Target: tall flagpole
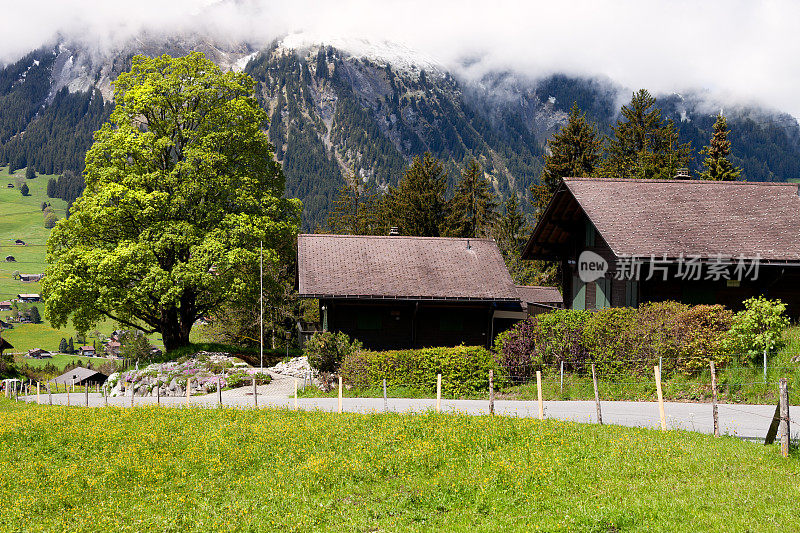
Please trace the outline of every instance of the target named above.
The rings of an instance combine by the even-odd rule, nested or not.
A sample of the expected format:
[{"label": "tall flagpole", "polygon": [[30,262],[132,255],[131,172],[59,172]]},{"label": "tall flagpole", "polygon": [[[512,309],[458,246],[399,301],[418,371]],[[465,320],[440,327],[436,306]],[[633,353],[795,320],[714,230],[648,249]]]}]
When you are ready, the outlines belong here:
[{"label": "tall flagpole", "polygon": [[263,374],[263,240],[260,244],[260,366],[260,370]]}]

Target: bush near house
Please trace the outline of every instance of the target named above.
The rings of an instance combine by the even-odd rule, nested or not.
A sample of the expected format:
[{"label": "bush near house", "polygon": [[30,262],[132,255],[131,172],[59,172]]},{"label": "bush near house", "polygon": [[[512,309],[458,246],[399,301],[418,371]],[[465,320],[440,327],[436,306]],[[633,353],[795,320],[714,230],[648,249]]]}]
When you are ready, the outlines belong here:
[{"label": "bush near house", "polygon": [[315,332],[306,343],[304,349],[311,367],[322,372],[334,372],[338,371],[341,364],[345,357],[361,349],[363,345],[357,340],[351,340],[344,332]]},{"label": "bush near house", "polygon": [[495,347],[502,365],[512,378],[530,378],[537,369],[564,361],[566,368],[580,370],[593,363],[606,375],[616,373],[649,373],[662,357],[664,372],[679,372],[692,375],[706,368],[712,359],[721,367],[735,359],[740,362],[742,353],[732,353],[729,348],[728,333],[734,321],[733,313],[721,305],[703,305],[691,306],[675,302],[645,303],[637,309],[627,308],[610,308],[597,311],[561,310],[529,318],[496,338]]},{"label": "bush near house", "polygon": [[437,374],[442,373],[442,391],[445,396],[457,396],[478,393],[485,393],[488,389],[488,372],[491,368],[495,374],[496,387],[502,387],[507,381],[501,374],[501,369],[494,354],[482,347],[468,346],[459,346],[451,348],[438,347],[411,350],[373,351],[355,351],[345,356],[340,369],[344,382],[358,388],[376,388],[382,386],[382,380],[386,379],[388,387],[408,387],[424,391],[432,392],[436,390]]}]

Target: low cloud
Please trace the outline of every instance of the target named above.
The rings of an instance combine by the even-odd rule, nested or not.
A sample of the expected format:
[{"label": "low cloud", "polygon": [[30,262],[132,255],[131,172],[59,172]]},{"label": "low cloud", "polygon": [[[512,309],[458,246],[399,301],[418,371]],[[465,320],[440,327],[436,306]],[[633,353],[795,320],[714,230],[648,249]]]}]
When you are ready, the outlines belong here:
[{"label": "low cloud", "polygon": [[555,72],[587,76],[605,76],[631,88],[647,87],[655,92],[699,89],[771,105],[800,117],[800,40],[796,36],[800,3],[784,0],[758,2],[741,0],[675,1],[616,0],[602,3],[586,0],[563,0],[556,2],[493,1],[343,0],[336,2],[313,2],[306,0],[141,0],[121,6],[116,2],[96,0],[36,0],[4,8],[4,23],[0,38],[0,61],[11,62],[30,50],[61,38],[79,40],[98,49],[113,48],[144,32],[159,33],[205,32],[217,39],[245,41],[259,46],[287,33],[302,32],[324,41],[344,38],[398,42],[453,69],[460,69],[468,58],[472,75],[493,69],[510,69],[535,78]]}]

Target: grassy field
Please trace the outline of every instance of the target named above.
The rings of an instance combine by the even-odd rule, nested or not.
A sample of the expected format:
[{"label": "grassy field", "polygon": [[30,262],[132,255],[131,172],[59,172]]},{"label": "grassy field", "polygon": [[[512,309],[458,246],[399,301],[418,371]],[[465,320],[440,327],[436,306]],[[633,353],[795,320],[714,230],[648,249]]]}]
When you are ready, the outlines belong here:
[{"label": "grassy field", "polygon": [[311,412],[148,408],[96,409],[27,406],[0,399],[0,522],[7,530],[134,531],[747,531],[791,531],[800,526],[797,504],[798,455],[780,458],[778,448],[678,431],[668,432],[526,419],[450,415],[332,414]]}]

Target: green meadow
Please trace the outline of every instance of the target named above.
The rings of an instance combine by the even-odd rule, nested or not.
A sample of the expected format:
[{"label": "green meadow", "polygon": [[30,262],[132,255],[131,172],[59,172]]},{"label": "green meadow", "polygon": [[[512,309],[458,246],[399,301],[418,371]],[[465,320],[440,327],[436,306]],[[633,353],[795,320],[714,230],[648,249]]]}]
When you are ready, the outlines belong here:
[{"label": "green meadow", "polygon": [[18,404],[0,398],[0,524],[8,531],[500,531],[760,531],[793,531],[800,528],[797,506],[800,459],[794,449],[788,459],[781,458],[778,446],[756,445],[730,437],[718,438],[699,434],[503,417],[424,414],[341,414],[284,410],[54,407]]}]

